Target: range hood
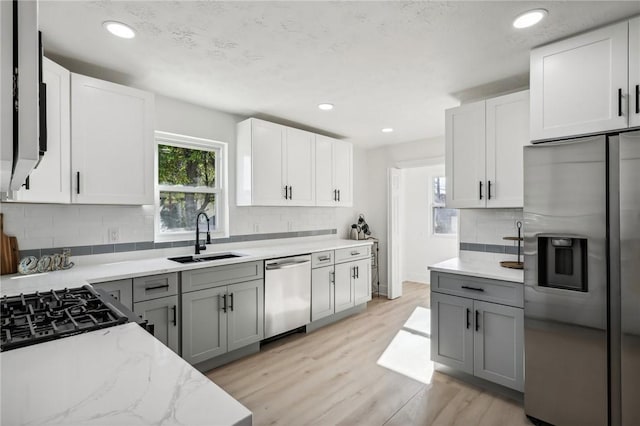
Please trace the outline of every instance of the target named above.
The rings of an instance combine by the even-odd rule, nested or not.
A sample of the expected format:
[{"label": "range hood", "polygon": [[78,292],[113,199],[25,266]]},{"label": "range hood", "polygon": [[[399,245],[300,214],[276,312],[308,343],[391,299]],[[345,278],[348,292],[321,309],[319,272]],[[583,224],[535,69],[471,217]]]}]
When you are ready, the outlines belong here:
[{"label": "range hood", "polygon": [[1,125],[0,142],[0,192],[19,189],[25,182],[29,174],[38,163],[46,148],[46,125],[42,128],[45,139],[41,139],[40,118],[40,107],[44,107],[44,98],[40,106],[41,64],[42,52],[38,28],[38,2],[33,0],[0,1],[0,17],[2,42],[0,54],[2,61],[2,68],[0,72],[1,94],[0,121]]}]

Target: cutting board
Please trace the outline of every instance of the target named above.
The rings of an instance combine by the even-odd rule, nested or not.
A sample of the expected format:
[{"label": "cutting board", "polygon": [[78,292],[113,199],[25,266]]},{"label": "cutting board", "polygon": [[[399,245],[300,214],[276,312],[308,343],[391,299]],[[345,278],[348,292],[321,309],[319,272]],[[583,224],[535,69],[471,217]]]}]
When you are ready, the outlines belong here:
[{"label": "cutting board", "polygon": [[0,231],[1,235],[0,248],[0,274],[3,275],[16,273],[18,268],[19,256],[17,238],[8,236],[4,233],[3,214],[0,213]]}]

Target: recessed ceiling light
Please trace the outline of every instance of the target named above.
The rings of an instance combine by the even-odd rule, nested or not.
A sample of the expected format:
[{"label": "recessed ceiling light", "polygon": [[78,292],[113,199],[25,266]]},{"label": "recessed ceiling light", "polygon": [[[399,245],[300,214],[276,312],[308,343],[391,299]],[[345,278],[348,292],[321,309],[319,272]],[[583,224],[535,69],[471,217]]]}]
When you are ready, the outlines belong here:
[{"label": "recessed ceiling light", "polygon": [[513,26],[518,29],[528,28],[536,24],[542,20],[548,13],[548,11],[544,9],[535,9],[523,13],[516,17],[513,22]]},{"label": "recessed ceiling light", "polygon": [[134,30],[129,26],[125,24],[115,21],[105,21],[102,26],[112,34],[118,37],[129,39],[134,38],[136,34]]},{"label": "recessed ceiling light", "polygon": [[394,129],[392,128],[384,128],[380,130],[384,133],[390,133],[394,131]]},{"label": "recessed ceiling light", "polygon": [[318,105],[318,109],[326,111],[331,110],[334,108],[334,105],[329,103],[322,103]]}]

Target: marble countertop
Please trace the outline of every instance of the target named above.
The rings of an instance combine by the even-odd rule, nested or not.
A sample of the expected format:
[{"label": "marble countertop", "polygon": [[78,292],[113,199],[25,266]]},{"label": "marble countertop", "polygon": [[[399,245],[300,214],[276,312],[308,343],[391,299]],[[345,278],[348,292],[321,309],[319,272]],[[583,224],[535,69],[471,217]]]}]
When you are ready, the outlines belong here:
[{"label": "marble countertop", "polygon": [[515,256],[492,253],[461,251],[459,257],[449,259],[428,267],[429,270],[471,276],[522,283],[524,282],[523,270],[511,269],[502,267],[499,262],[503,260],[515,260]]},{"label": "marble countertop", "polygon": [[136,324],[130,323],[0,353],[0,363],[2,370],[2,401],[1,424],[6,425],[113,425],[252,425],[251,412],[168,348]]},{"label": "marble countertop", "polygon": [[49,290],[76,287],[89,283],[94,283],[196,269],[238,263],[330,250],[360,246],[373,244],[373,240],[350,240],[337,238],[295,243],[289,241],[282,243],[274,242],[269,245],[258,246],[247,243],[229,250],[217,249],[215,245],[208,245],[208,249],[200,256],[209,256],[217,252],[231,252],[244,255],[240,257],[192,264],[182,264],[169,260],[165,257],[150,258],[91,265],[76,266],[68,270],[34,274],[30,275],[19,275],[3,276],[0,288],[0,296]]}]

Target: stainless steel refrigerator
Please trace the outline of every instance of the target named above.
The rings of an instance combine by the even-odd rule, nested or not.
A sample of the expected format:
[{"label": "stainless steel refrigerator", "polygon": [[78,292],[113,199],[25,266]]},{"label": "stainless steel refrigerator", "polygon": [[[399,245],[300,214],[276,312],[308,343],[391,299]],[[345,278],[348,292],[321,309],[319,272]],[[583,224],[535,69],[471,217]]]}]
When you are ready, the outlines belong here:
[{"label": "stainless steel refrigerator", "polygon": [[524,153],[524,220],[525,404],[525,412],[531,419],[557,425],[640,425],[640,130],[612,135],[602,135],[526,146]]}]

